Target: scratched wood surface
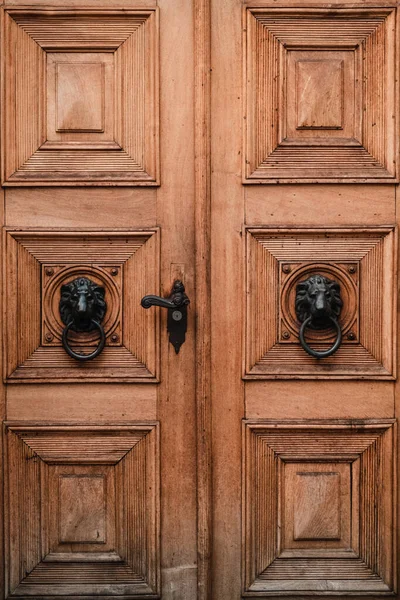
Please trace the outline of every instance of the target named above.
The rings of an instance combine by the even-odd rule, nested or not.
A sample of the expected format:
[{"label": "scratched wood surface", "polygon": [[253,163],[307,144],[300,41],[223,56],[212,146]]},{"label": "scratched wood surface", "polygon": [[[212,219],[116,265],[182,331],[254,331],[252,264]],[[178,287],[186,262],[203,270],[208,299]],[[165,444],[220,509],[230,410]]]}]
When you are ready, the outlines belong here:
[{"label": "scratched wood surface", "polygon": [[[6,575],[1,597],[65,598],[102,596],[172,600],[239,600],[243,598],[340,596],[343,600],[398,596],[397,457],[397,308],[398,54],[398,8],[395,0],[320,3],[315,0],[147,0],[99,4],[74,0],[45,2],[10,0],[2,14],[2,178],[4,359],[1,416],[4,423],[5,500],[3,525]],[[62,354],[57,285],[70,268],[108,288],[107,344],[104,356],[84,368]],[[293,296],[303,274],[317,271],[341,281],[344,343],[330,360],[311,359],[300,347]],[[165,311],[140,312],[140,297],[148,292],[168,296],[174,279],[183,279],[190,299],[187,339],[178,356],[168,342]],[[323,347],[332,342],[332,332],[310,332],[309,342]]]},{"label": "scratched wood surface", "polygon": [[[196,439],[195,368],[195,308],[194,43],[193,34],[194,2],[168,0],[94,4],[74,1],[14,4],[3,10],[3,93],[2,180],[6,194],[0,210],[4,231],[4,288],[6,325],[2,420],[6,420],[4,453],[6,474],[5,519],[6,578],[1,581],[1,597],[28,595],[38,598],[89,596],[196,600],[197,596]],[[106,289],[106,348],[96,360],[82,365],[66,355],[61,345],[59,313],[60,287],[76,276],[88,277]],[[142,309],[139,302],[144,294],[169,295],[174,279],[183,279],[190,301],[187,339],[178,356],[167,340],[166,316],[160,308]],[[205,540],[207,533],[207,496],[203,503]],[[203,581],[207,581],[207,555],[203,556]],[[86,352],[98,342],[87,335]],[[71,345],[84,343],[72,332]],[[205,465],[202,480],[210,477]],[[205,278],[207,266],[199,260]],[[197,136],[203,136],[200,120]],[[203,212],[196,217],[201,227]]]},{"label": "scratched wood surface", "polygon": [[[398,117],[396,69],[398,40],[396,3],[334,3],[226,0],[212,3],[212,282],[212,299],[224,309],[212,312],[213,468],[213,598],[314,597],[339,594],[344,598],[398,594],[396,449],[397,431],[394,416],[398,414],[397,353],[397,222]],[[343,299],[342,326],[347,332],[339,352],[328,359],[313,359],[300,347],[295,306],[296,284],[314,272],[339,280]],[[373,229],[387,232],[394,245],[389,249],[362,250]],[[329,345],[332,332],[309,332],[310,346]],[[390,368],[373,367],[374,360],[360,357],[372,345]],[[345,230],[355,235],[354,251],[345,239]],[[391,47],[381,55],[385,38]],[[358,266],[354,252],[363,257]],[[390,315],[384,332],[385,315]]]}]

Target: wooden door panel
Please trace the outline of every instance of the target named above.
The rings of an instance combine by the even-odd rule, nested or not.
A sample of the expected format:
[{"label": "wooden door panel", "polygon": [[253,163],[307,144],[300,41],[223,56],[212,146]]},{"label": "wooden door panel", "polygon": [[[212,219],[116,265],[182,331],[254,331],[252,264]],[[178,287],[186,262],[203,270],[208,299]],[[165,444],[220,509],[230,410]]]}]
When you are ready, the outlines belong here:
[{"label": "wooden door panel", "polygon": [[4,13],[4,50],[5,58],[4,91],[5,95],[3,139],[7,139],[3,178],[3,185],[110,185],[159,185],[158,88],[158,18],[156,8],[144,10],[100,10],[58,11],[9,9]]},{"label": "wooden door panel", "polygon": [[[36,231],[13,231],[8,229],[5,234],[5,255],[6,265],[5,290],[7,322],[7,367],[5,375],[7,381],[80,381],[84,375],[85,381],[156,381],[159,370],[159,315],[154,311],[144,311],[140,305],[141,298],[148,293],[159,293],[159,230],[135,231],[70,231],[66,230]],[[106,346],[102,354],[89,363],[83,365],[67,355],[62,346],[61,338],[64,327],[60,312],[61,287],[80,277],[86,277],[105,289],[105,300],[107,307],[103,322],[106,338]],[[82,335],[70,332],[68,337],[72,346],[88,355],[98,343],[98,337],[95,333]],[[15,331],[21,332],[19,337],[15,335]]]},{"label": "wooden door panel", "polygon": [[[224,308],[213,315],[212,328],[214,575],[213,597],[220,599],[335,596],[373,598],[383,595],[398,596],[397,461],[397,319],[397,254],[396,205],[398,161],[397,48],[397,3],[357,4],[348,2],[332,5],[297,0],[281,3],[252,0],[222,0],[212,3],[213,92],[212,97],[212,265],[213,303]],[[313,359],[300,348],[295,312],[295,287],[304,274],[320,270],[339,280],[343,293],[343,326],[348,329],[338,353],[326,359]],[[379,229],[383,235],[380,242],[364,252],[361,248]],[[309,332],[310,340],[318,345],[316,332]],[[388,321],[379,297],[387,304]],[[236,569],[241,559],[241,577]]]},{"label": "wooden door panel", "polygon": [[[192,2],[169,0],[103,4],[89,7],[81,0],[56,4],[58,0],[31,7],[17,2],[3,10],[3,89],[4,277],[6,366],[2,416],[5,421],[5,498],[6,582],[1,597],[114,597],[175,599],[179,593],[187,600],[197,598],[195,389],[194,320],[195,293],[194,280],[194,55]],[[76,276],[88,277],[106,289],[106,349],[93,361],[81,365],[65,354],[60,337],[59,303],[61,286]],[[145,294],[169,295],[174,279],[182,278],[190,299],[187,339],[178,356],[168,341],[166,312],[156,307],[146,311],[139,304]],[[71,345],[89,352],[98,341],[88,336],[84,342],[71,332]]]},{"label": "wooden door panel", "polygon": [[[396,320],[394,316],[397,252],[395,229],[387,227],[364,229],[359,228],[293,229],[256,228],[246,227],[244,234],[246,238],[245,258],[246,262],[246,327],[244,377],[248,379],[289,377],[332,378],[393,378],[396,373],[393,355],[396,337]],[[340,297],[343,303],[339,319],[343,337],[342,345],[336,353],[322,361],[307,355],[298,343],[300,324],[296,315],[296,286],[317,272],[340,285]],[[307,331],[307,339],[312,348],[324,351],[335,342],[336,332],[332,330]]]},{"label": "wooden door panel", "polygon": [[368,593],[393,591],[394,584],[395,549],[392,535],[394,514],[393,475],[395,440],[393,428],[394,421],[360,421],[357,427],[353,422],[336,421],[244,422],[245,457],[244,462],[244,541],[245,545],[244,568],[244,591],[247,596],[256,591],[260,595],[308,592],[325,592]]},{"label": "wooden door panel", "polygon": [[8,468],[7,472],[8,488],[6,499],[8,529],[6,530],[8,597],[29,596],[39,597],[75,594],[121,595],[158,597],[160,584],[159,563],[159,438],[157,424],[136,426],[78,427],[40,426],[29,423],[17,424],[7,423],[5,438]]},{"label": "wooden door panel", "polygon": [[326,9],[285,8],[272,9],[247,8],[245,22],[247,52],[244,96],[246,100],[246,123],[244,161],[244,182],[317,181],[355,182],[364,180],[377,181],[388,181],[396,179],[395,131],[392,126],[395,110],[395,37],[395,10],[391,8],[361,9],[337,9],[334,15]]}]

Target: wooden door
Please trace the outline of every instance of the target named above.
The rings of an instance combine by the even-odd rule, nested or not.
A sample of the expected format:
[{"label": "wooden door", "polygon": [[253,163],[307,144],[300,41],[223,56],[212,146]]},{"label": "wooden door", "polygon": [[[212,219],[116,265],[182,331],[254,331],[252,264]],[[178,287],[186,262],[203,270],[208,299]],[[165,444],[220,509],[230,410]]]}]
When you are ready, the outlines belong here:
[{"label": "wooden door", "polygon": [[[213,599],[339,596],[373,598],[387,594],[396,596],[398,570],[396,516],[396,422],[399,402],[396,378],[396,260],[396,195],[398,178],[397,9],[396,2],[330,3],[316,2],[219,0],[212,3],[211,199],[212,209],[212,311]],[[339,283],[342,305],[339,320],[343,338],[339,350],[327,358],[313,358],[299,344],[300,317],[296,313],[297,287],[314,274]],[[322,352],[333,346],[336,334],[333,325],[324,330],[306,329],[305,342]]]},{"label": "wooden door", "polygon": [[[3,111],[2,216],[4,227],[4,379],[2,411],[4,422],[4,546],[5,576],[2,597],[54,598],[59,597],[197,598],[195,385],[194,187],[194,53],[192,4],[185,1],[158,1],[89,3],[52,0],[41,4],[13,2],[3,8]],[[104,351],[95,359],[82,362],[67,355],[61,340],[66,323],[60,314],[61,297],[71,312],[77,285],[88,278],[94,285],[86,291],[107,304],[102,324],[106,338]],[[189,300],[187,337],[178,354],[167,338],[167,309],[141,307],[143,295],[170,296],[174,280],[183,280]],[[76,353],[91,353],[100,342],[96,331],[76,332],[70,327],[67,341]]]},{"label": "wooden door", "polygon": [[[397,5],[393,2],[324,4],[312,1],[170,0],[98,4],[55,0],[39,4],[13,0],[2,8],[3,367],[2,416],[4,423],[4,598],[124,597],[175,600],[331,596],[373,598],[397,594],[396,418],[398,410],[396,374],[396,270],[397,266],[396,197],[398,173]],[[71,282],[89,279],[102,301],[106,347],[97,358],[82,362],[64,352],[60,299],[68,300]],[[343,338],[339,349],[329,357],[313,358],[300,346],[296,295],[312,275],[329,284]],[[169,296],[175,280],[183,281],[190,300],[186,339],[178,354],[168,340],[166,309],[140,306],[143,295]],[[308,347],[324,352],[333,345],[337,331],[305,328]],[[67,338],[76,352],[91,353],[99,342],[95,332],[71,332]]]}]

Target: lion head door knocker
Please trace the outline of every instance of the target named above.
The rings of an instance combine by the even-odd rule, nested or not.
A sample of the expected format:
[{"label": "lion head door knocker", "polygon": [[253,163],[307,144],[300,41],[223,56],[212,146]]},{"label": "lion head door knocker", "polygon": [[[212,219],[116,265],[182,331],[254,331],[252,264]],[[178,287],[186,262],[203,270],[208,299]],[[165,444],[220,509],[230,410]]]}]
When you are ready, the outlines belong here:
[{"label": "lion head door knocker", "polygon": [[[107,305],[104,298],[105,294],[105,288],[84,277],[78,277],[78,278],[66,284],[61,287],[61,297],[59,307],[61,319],[65,326],[62,335],[62,343],[65,350],[72,358],[81,361],[86,361],[91,360],[98,356],[102,351],[105,345],[105,333],[101,323],[103,320],[107,309]],[[68,342],[68,334],[69,330],[77,332],[90,332],[98,329],[100,336],[100,340],[98,345],[92,353],[86,355],[75,352],[70,346]]]},{"label": "lion head door knocker", "polygon": [[[296,292],[295,308],[297,317],[301,324],[299,335],[301,345],[307,353],[316,358],[324,358],[330,356],[337,351],[341,343],[342,337],[341,328],[338,321],[343,304],[340,294],[340,285],[335,281],[329,279],[319,274],[313,274],[307,280],[297,283]],[[326,351],[318,351],[311,348],[305,340],[305,331],[307,327],[316,330],[326,329],[332,327],[336,330],[336,339],[332,346]]]}]

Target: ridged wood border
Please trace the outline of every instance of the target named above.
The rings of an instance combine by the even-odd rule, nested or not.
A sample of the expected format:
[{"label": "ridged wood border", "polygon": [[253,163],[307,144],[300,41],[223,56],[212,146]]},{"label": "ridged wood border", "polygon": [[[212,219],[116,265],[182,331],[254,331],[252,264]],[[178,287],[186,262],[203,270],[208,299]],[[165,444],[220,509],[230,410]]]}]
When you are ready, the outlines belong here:
[{"label": "ridged wood border", "polygon": [[[243,183],[356,183],[360,182],[391,183],[398,181],[397,171],[396,122],[398,110],[396,105],[397,87],[395,72],[396,9],[388,6],[370,7],[352,4],[352,8],[337,7],[333,14],[330,9],[317,7],[245,7],[243,24],[244,36],[244,66],[243,89],[245,123],[243,145]],[[363,79],[362,102],[352,110],[361,124],[361,134],[354,133],[348,142],[329,137],[329,131],[315,142],[297,141],[286,137],[287,96],[294,90],[287,90],[287,56],[290,51],[325,51],[342,49],[359,52],[357,81]]]},{"label": "ridged wood border", "polygon": [[[396,300],[397,231],[395,227],[345,228],[276,228],[245,226],[245,268],[246,272],[243,353],[244,357],[243,379],[394,379],[396,375],[395,349],[396,345]],[[319,360],[309,356],[301,347],[297,339],[283,343],[279,336],[278,320],[279,316],[279,273],[284,263],[308,264],[311,271],[314,264],[334,265],[339,262],[355,263],[360,273],[359,306],[358,310],[359,332],[358,344],[344,339],[338,351],[331,357]],[[326,349],[330,343],[311,344],[317,349]]]},{"label": "ridged wood border", "polygon": [[[396,424],[394,419],[380,420],[337,420],[314,421],[244,421],[243,426],[243,570],[243,596],[255,597],[317,594],[376,595],[392,593],[396,590],[396,546],[395,542],[396,522]],[[353,472],[355,503],[359,503],[359,524],[355,525],[354,540],[357,551],[352,553],[351,547],[335,558],[319,558],[317,550],[310,558],[289,558],[282,548],[280,523],[284,509],[282,491],[284,483],[282,465],[286,463],[321,463],[340,462],[360,466]]]},{"label": "ridged wood border", "polygon": [[[6,597],[27,597],[36,598],[57,597],[57,591],[64,598],[78,593],[81,598],[91,596],[106,598],[120,596],[154,598],[160,598],[160,518],[159,427],[157,422],[93,425],[46,425],[30,422],[5,422],[4,453],[6,460],[7,493],[5,499],[6,528],[5,533],[7,585]],[[76,466],[89,474],[97,467],[110,467],[119,481],[119,486],[115,493],[119,493],[122,503],[115,526],[116,546],[112,550],[92,552],[91,560],[82,559],[81,549],[65,548],[74,560],[64,561],[65,553],[54,548],[54,515],[50,510],[49,483],[51,473],[59,467],[73,470]],[[77,587],[76,574],[80,570],[79,582]],[[129,492],[133,485],[134,493]]]},{"label": "ridged wood border", "polygon": [[212,490],[211,453],[211,316],[210,295],[211,273],[210,265],[211,203],[211,189],[210,176],[211,170],[210,115],[211,87],[210,75],[211,69],[211,29],[210,0],[194,0],[195,60],[195,255],[196,269],[195,273],[196,283],[196,385],[197,435],[197,479],[198,585],[198,600],[206,600],[211,598],[211,553],[212,549],[211,530],[211,496]]},{"label": "ridged wood border", "polygon": [[[82,9],[72,10],[56,8],[50,10],[14,7],[3,10],[3,67],[2,90],[3,106],[2,135],[2,185],[7,186],[73,186],[78,185],[159,186],[159,88],[158,9]],[[88,140],[54,145],[47,139],[46,116],[46,54],[50,52],[76,52],[84,53],[89,50],[94,53],[108,52],[114,55],[115,102],[113,139],[108,142],[113,148]]]},{"label": "ridged wood border", "polygon": [[[3,240],[4,278],[3,284],[5,297],[4,318],[7,325],[4,335],[4,379],[9,383],[39,383],[75,381],[98,382],[117,381],[153,383],[158,382],[159,362],[159,317],[155,311],[144,311],[140,305],[140,298],[147,293],[159,293],[159,228],[144,230],[29,230],[21,231],[9,228],[4,230]],[[41,314],[47,299],[42,300],[41,283],[41,269],[43,265],[64,265],[78,270],[81,276],[85,274],[85,264],[90,274],[91,265],[100,261],[106,266],[117,266],[122,272],[121,317],[125,322],[121,344],[117,347],[107,342],[102,354],[93,360],[81,363],[69,357],[64,350],[60,340],[55,340],[54,346],[46,346],[41,339]]]}]

